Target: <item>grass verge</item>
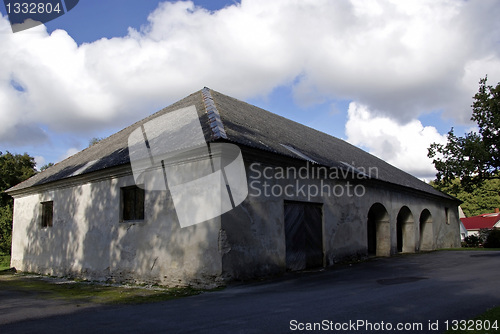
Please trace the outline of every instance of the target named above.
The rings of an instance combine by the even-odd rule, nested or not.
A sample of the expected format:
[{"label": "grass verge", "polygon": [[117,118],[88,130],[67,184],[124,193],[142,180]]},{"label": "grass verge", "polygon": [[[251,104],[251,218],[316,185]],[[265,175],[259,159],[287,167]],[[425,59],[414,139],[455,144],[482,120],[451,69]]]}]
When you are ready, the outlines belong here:
[{"label": "grass verge", "polygon": [[452,324],[450,320],[449,328],[444,334],[477,334],[496,333],[500,333],[500,307],[496,307],[487,311],[481,315],[471,320],[464,322],[456,324],[455,329],[451,327],[455,324]]},{"label": "grass verge", "polygon": [[132,304],[156,302],[200,294],[203,290],[186,287],[171,288],[157,287],[123,286],[108,285],[90,282],[80,282],[69,280],[56,279],[35,275],[11,274],[0,275],[0,289],[8,289],[30,293],[39,298],[56,299],[72,301],[79,303],[120,304]]}]

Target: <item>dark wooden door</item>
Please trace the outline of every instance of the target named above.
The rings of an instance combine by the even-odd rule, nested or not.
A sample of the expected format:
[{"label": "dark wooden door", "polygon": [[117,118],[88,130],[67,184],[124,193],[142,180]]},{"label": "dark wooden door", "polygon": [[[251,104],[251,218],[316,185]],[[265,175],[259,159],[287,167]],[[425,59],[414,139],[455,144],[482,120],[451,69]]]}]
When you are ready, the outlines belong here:
[{"label": "dark wooden door", "polygon": [[287,270],[294,271],[323,266],[323,247],[322,224],[322,204],[298,202],[285,202],[284,213],[285,228],[286,248],[286,264]]}]

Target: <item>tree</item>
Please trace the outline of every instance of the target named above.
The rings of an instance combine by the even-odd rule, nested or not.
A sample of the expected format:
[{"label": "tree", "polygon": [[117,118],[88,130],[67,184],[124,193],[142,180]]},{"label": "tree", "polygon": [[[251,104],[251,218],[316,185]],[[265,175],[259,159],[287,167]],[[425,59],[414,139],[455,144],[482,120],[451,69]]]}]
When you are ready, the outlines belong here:
[{"label": "tree", "polygon": [[4,154],[0,151],[0,252],[5,252],[10,253],[11,243],[12,221],[12,217],[13,199],[3,191],[27,179],[36,173],[35,166],[36,164],[33,157],[30,156],[26,153],[22,155],[8,152]]},{"label": "tree", "polygon": [[93,137],[93,138],[89,140],[89,146],[87,147],[90,147],[96,144],[105,138],[95,137]]},{"label": "tree", "polygon": [[472,111],[473,111],[471,119],[477,123],[480,132],[469,132],[463,137],[457,137],[452,128],[448,134],[448,141],[446,145],[433,143],[428,150],[428,157],[434,159],[433,163],[438,172],[436,176],[438,183],[450,184],[454,179],[459,178],[465,190],[472,191],[475,185],[481,184],[484,180],[495,179],[500,179],[500,155],[498,146],[500,142],[500,83],[495,87],[487,85],[487,76],[479,81],[479,90],[473,98]]},{"label": "tree", "polygon": [[36,174],[35,168],[36,164],[34,158],[25,153],[23,155],[6,152],[4,155],[0,150],[0,206],[4,206],[12,202],[12,198],[4,192],[6,190]]},{"label": "tree", "polygon": [[54,165],[55,164],[51,162],[47,164],[46,164],[41,167],[40,166],[40,171],[43,171]]},{"label": "tree", "polygon": [[0,208],[0,254],[10,254],[11,250],[11,241],[13,216],[12,207],[11,203],[6,205]]},{"label": "tree", "polygon": [[500,179],[486,180],[480,184],[472,186],[470,190],[467,192],[461,184],[460,179],[457,178],[447,184],[433,182],[429,183],[437,189],[453,196],[464,202],[460,205],[465,215],[469,217],[491,212],[496,208],[500,207],[500,195],[497,190],[500,189]]},{"label": "tree", "polygon": [[484,246],[486,248],[500,248],[500,229],[492,229],[487,236]]}]

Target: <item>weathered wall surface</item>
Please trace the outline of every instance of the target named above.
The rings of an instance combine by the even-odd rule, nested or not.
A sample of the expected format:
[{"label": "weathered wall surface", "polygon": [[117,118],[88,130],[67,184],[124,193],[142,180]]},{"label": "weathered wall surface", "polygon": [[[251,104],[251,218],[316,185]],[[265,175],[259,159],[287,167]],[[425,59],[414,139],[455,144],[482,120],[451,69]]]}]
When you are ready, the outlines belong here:
[{"label": "weathered wall surface", "polygon": [[[379,245],[378,256],[389,256],[401,252],[414,252],[447,247],[459,247],[460,241],[458,211],[457,203],[425,195],[395,187],[388,187],[382,183],[359,179],[350,173],[351,180],[341,180],[334,177],[324,179],[303,173],[294,175],[291,168],[286,175],[286,168],[292,166],[297,172],[307,164],[289,159],[246,154],[246,170],[249,187],[249,197],[238,208],[223,215],[221,225],[224,236],[224,249],[222,263],[224,274],[235,278],[242,279],[268,274],[283,273],[286,268],[286,247],[283,210],[285,200],[318,203],[323,203],[323,233],[324,265],[328,266],[351,257],[363,257],[368,255],[368,215],[372,206],[376,203],[386,210],[384,222],[380,224],[376,238]],[[400,232],[400,250],[398,250],[398,224]]]},{"label": "weathered wall surface", "polygon": [[282,201],[269,200],[265,201],[258,200],[248,197],[240,206],[222,215],[221,232],[224,236],[222,247],[222,262],[224,277],[231,279],[246,279],[282,273],[285,266],[285,243],[283,219],[283,208]]},{"label": "weathered wall surface", "polygon": [[[14,225],[12,255],[12,266],[22,271],[37,272],[53,275],[73,275],[89,279],[157,283],[168,285],[195,285],[212,286],[219,283],[221,270],[218,235],[220,228],[220,220],[214,219],[201,224],[180,229],[173,205],[166,192],[152,191],[145,191],[145,220],[135,222],[120,222],[120,187],[134,185],[133,176],[129,176],[107,179],[64,188],[59,188],[25,196],[15,197]],[[41,228],[41,203],[45,201],[54,201],[53,227]],[[202,206],[192,210],[203,210]]]}]

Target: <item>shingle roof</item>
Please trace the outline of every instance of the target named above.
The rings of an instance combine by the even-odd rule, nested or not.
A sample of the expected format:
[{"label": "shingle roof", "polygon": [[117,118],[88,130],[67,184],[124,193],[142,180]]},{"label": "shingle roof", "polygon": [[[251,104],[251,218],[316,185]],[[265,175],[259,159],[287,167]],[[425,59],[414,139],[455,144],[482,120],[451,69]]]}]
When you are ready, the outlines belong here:
[{"label": "shingle roof", "polygon": [[500,214],[496,213],[491,213],[489,214],[482,214],[482,215],[465,218],[461,218],[461,220],[467,230],[477,230],[485,228],[490,229],[494,227],[496,223],[500,222]]},{"label": "shingle roof", "polygon": [[306,160],[330,167],[338,167],[354,165],[360,168],[378,168],[378,180],[406,187],[448,199],[455,199],[436,190],[431,186],[407,173],[364,151],[344,141],[249,104],[209,89],[204,88],[103,140],[55,165],[8,190],[12,192],[105,169],[130,163],[127,144],[129,135],[140,126],[157,117],[181,108],[195,105],[198,113],[206,141],[226,140],[234,143],[299,159]]}]

